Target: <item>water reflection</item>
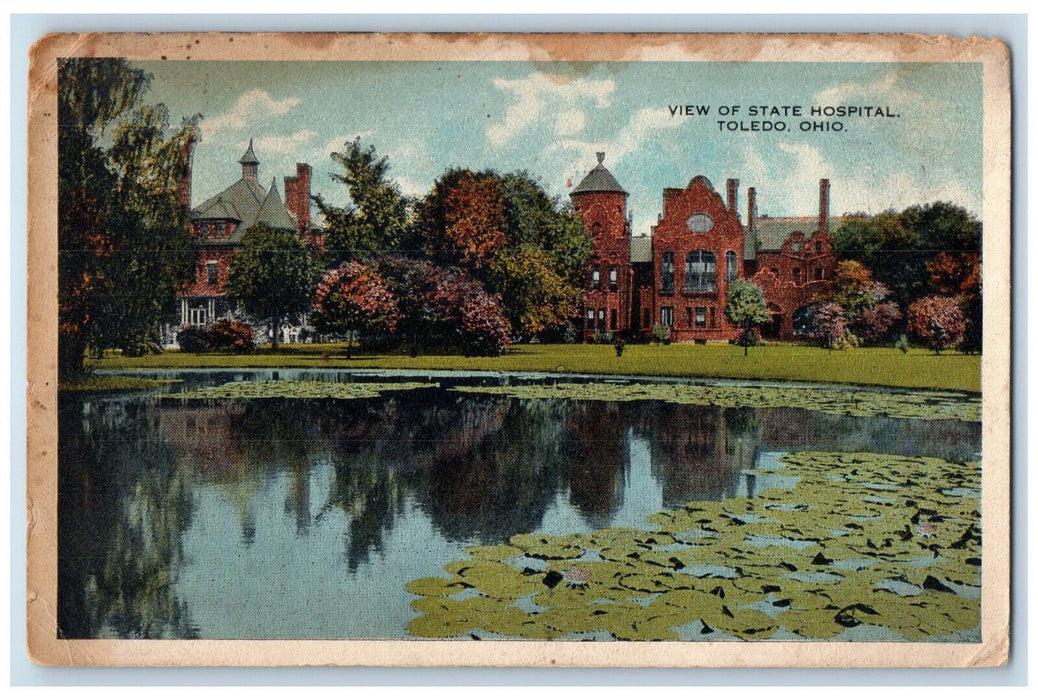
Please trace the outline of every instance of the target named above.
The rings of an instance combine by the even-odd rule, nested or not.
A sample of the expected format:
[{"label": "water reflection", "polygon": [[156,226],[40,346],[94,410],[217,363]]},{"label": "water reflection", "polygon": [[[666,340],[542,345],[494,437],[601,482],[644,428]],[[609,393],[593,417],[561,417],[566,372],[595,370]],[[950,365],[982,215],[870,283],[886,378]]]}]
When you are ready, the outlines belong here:
[{"label": "water reflection", "polygon": [[518,400],[429,389],[358,401],[252,400],[186,406],[161,404],[153,397],[61,397],[59,460],[59,628],[65,637],[400,637],[411,614],[403,582],[438,572],[442,563],[458,558],[466,544],[502,542],[518,531],[572,532],[619,525],[644,526],[647,514],[691,500],[722,498],[769,487],[744,472],[786,451],[806,449],[926,454],[958,462],[974,458],[980,443],[980,424],[831,416],[797,409],[730,409],[664,404]]}]

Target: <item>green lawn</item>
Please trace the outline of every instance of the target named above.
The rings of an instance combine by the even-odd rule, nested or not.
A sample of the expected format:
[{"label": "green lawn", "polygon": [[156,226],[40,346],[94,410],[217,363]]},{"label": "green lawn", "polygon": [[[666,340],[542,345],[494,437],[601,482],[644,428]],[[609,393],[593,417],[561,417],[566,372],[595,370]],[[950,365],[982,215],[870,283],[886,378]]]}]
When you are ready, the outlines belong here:
[{"label": "green lawn", "polygon": [[276,355],[266,347],[247,355],[215,354],[196,355],[172,351],[140,358],[126,358],[115,355],[87,363],[92,368],[256,368],[281,367],[423,369],[535,371],[697,377],[713,377],[824,382],[916,388],[954,389],[976,392],[980,390],[980,356],[951,353],[936,355],[928,350],[914,349],[907,354],[893,348],[869,348],[831,352],[815,347],[780,344],[751,348],[747,357],[738,346],[714,344],[628,345],[623,357],[617,357],[612,345],[517,345],[498,358],[469,358],[458,355],[434,355],[415,357],[394,354],[356,353],[353,360],[346,360],[344,345],[326,344],[283,346]]}]

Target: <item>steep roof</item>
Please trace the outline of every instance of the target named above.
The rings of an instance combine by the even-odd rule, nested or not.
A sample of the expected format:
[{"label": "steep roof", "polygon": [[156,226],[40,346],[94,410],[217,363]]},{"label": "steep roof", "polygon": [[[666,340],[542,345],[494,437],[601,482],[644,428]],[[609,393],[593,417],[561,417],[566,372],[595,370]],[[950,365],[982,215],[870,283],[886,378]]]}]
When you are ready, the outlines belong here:
[{"label": "steep roof", "polygon": [[253,139],[250,138],[249,146],[246,152],[238,162],[242,164],[254,164],[258,166],[259,162],[253,150]]},{"label": "steep roof", "polygon": [[216,219],[237,221],[237,225],[229,238],[218,241],[237,244],[247,229],[257,223],[264,223],[274,228],[296,230],[296,225],[294,219],[282,200],[274,182],[268,192],[252,178],[242,178],[218,194],[206,200],[191,212],[191,220]]},{"label": "steep roof", "polygon": [[264,199],[256,216],[256,222],[265,223],[273,228],[296,229],[295,221],[282,201],[274,179]]},{"label": "steep roof", "polygon": [[[810,238],[818,229],[819,220],[817,215],[811,216],[789,217],[775,217],[761,216],[756,219],[756,230],[757,248],[759,252],[775,252],[780,250],[782,246],[794,232],[801,232],[806,238]],[[830,231],[843,220],[839,217],[830,217],[829,225]]]},{"label": "steep roof", "polygon": [[653,262],[652,238],[648,236],[635,236],[630,238],[631,246],[631,263],[638,263]]},{"label": "steep roof", "polygon": [[615,192],[628,194],[620,185],[613,175],[603,165],[604,157],[604,153],[598,153],[598,165],[590,171],[578,185],[570,192],[571,196],[577,194],[596,192]]}]

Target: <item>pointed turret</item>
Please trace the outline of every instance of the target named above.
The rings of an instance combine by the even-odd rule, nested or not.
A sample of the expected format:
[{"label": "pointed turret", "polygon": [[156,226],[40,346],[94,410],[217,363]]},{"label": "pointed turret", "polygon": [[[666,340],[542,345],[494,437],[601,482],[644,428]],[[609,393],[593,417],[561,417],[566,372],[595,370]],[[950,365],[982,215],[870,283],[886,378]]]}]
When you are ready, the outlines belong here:
[{"label": "pointed turret", "polygon": [[588,193],[611,192],[628,194],[604,165],[605,152],[597,152],[598,163],[571,192],[570,196]]},{"label": "pointed turret", "polygon": [[259,162],[253,150],[253,139],[251,138],[246,152],[239,161],[242,166],[242,178],[258,181],[258,168]]}]

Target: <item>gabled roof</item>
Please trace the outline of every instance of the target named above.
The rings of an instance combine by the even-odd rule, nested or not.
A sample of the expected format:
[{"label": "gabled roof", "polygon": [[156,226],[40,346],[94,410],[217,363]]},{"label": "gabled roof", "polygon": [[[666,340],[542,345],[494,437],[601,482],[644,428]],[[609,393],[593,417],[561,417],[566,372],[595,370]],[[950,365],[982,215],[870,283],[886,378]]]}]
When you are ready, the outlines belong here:
[{"label": "gabled roof", "polygon": [[[805,238],[810,238],[818,229],[819,222],[818,215],[812,216],[788,217],[775,217],[761,216],[756,219],[756,228],[757,248],[759,252],[777,252],[793,233],[801,232]],[[838,217],[829,217],[829,229],[831,230],[843,220]]]},{"label": "gabled roof", "polygon": [[256,181],[250,178],[242,178],[218,194],[206,200],[191,212],[191,220],[214,219],[237,221],[237,225],[229,238],[219,241],[229,243],[237,243],[247,229],[257,223],[264,223],[274,228],[296,230],[296,223],[281,198],[274,182],[269,191],[265,191]]}]

